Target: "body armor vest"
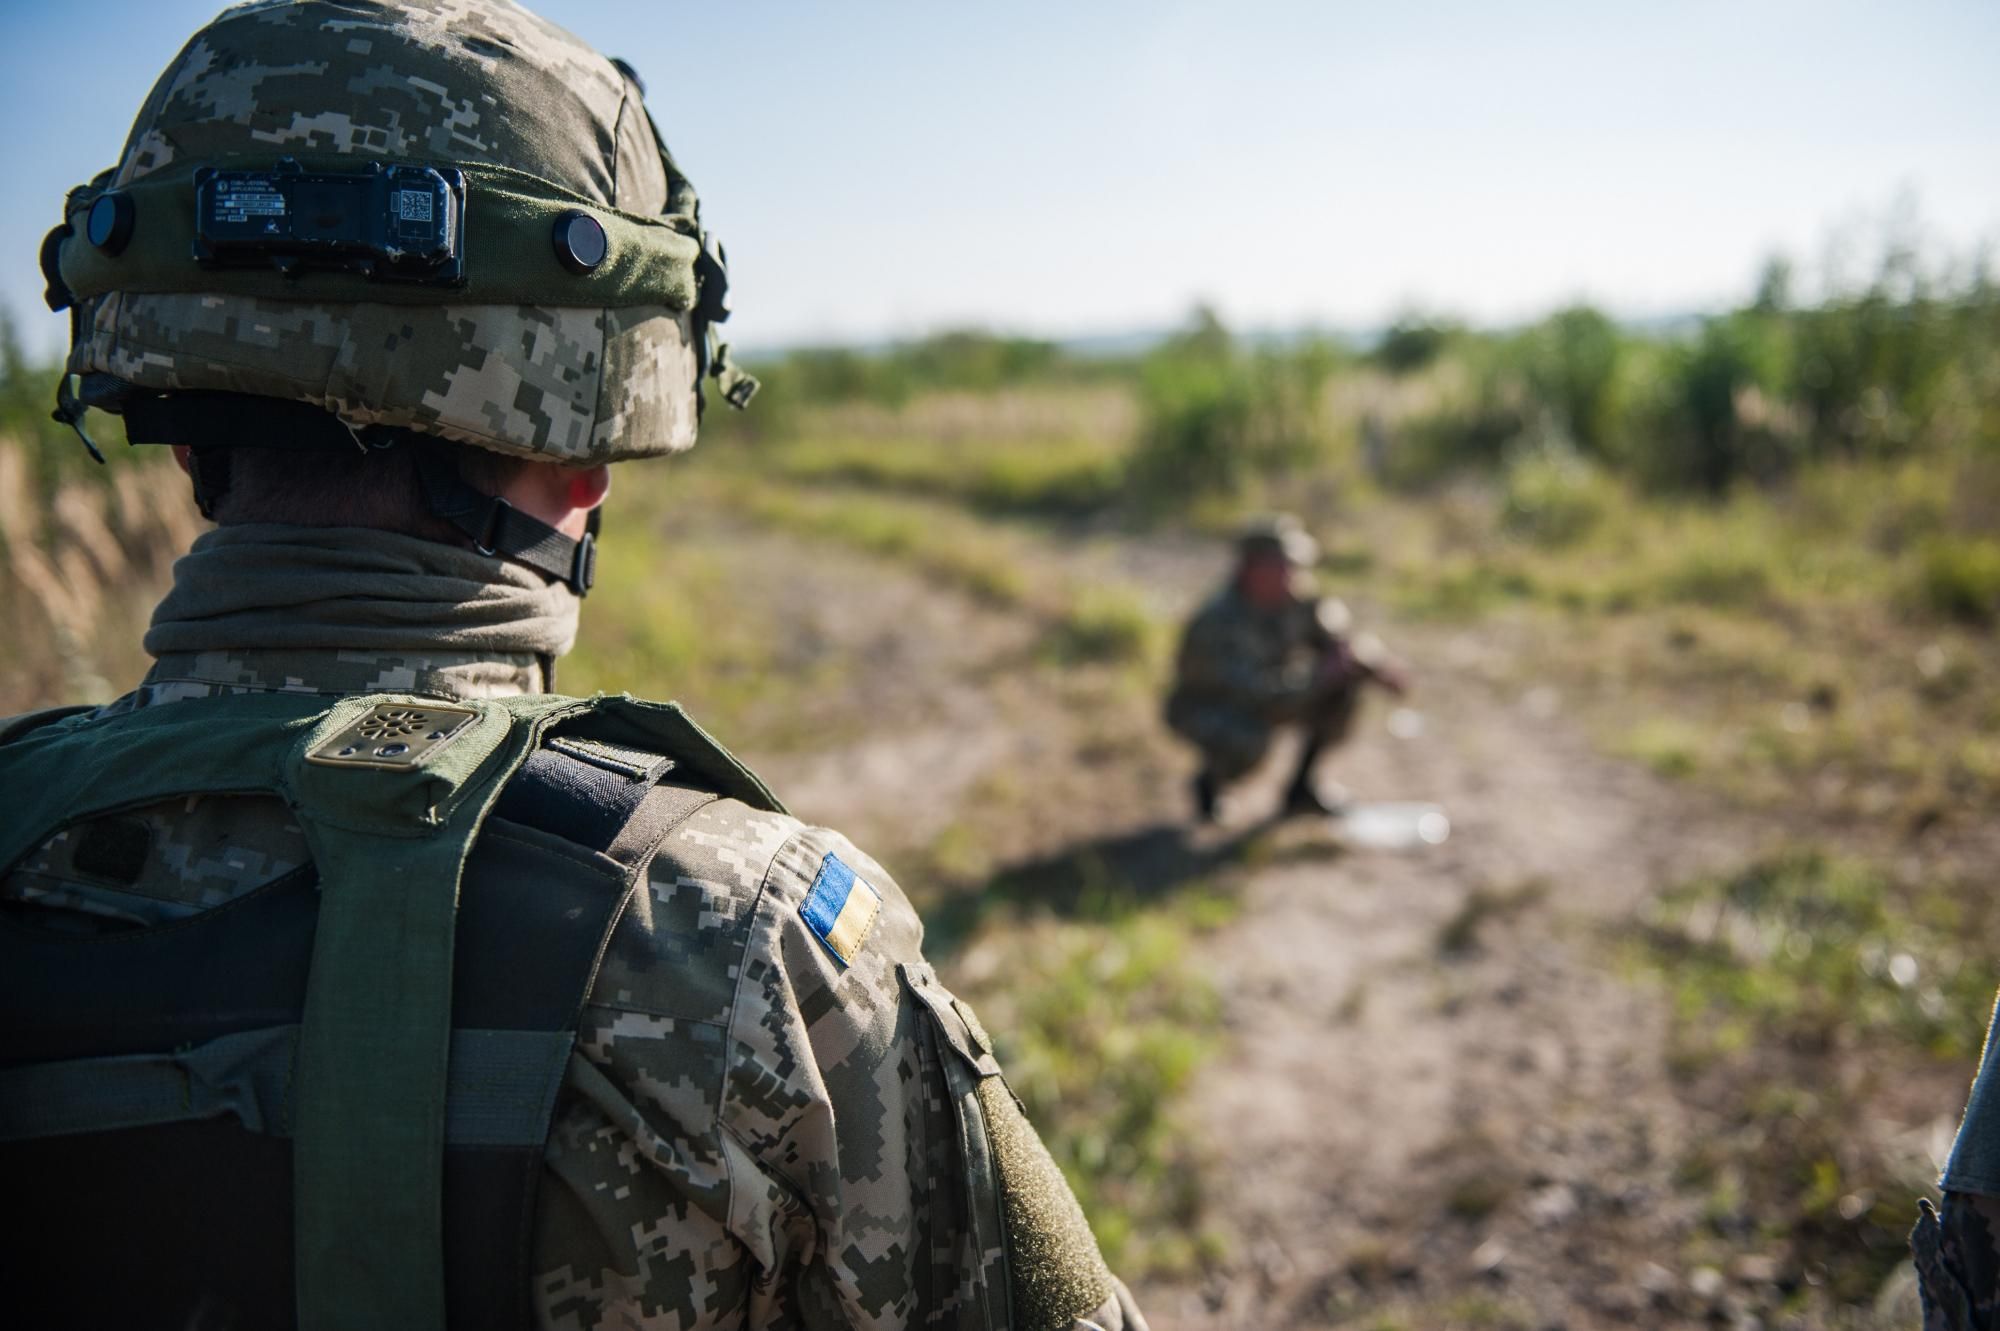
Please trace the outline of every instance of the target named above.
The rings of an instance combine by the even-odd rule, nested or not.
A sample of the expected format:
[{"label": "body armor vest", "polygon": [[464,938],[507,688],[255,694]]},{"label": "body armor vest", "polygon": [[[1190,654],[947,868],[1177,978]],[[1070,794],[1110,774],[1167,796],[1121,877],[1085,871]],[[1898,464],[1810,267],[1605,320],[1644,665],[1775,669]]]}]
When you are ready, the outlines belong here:
[{"label": "body armor vest", "polygon": [[8,1302],[23,1325],[62,1327],[527,1327],[530,1268],[536,1181],[582,1007],[609,936],[662,840],[718,794],[777,809],[768,791],[673,706],[543,696],[493,701],[254,694],[178,702],[116,716],[43,714],[0,732],[0,867],[11,866],[60,829],[175,795],[272,792],[287,800],[306,834],[313,862],[228,903],[171,925],[81,936],[0,917],[0,1161],[16,1218]]}]

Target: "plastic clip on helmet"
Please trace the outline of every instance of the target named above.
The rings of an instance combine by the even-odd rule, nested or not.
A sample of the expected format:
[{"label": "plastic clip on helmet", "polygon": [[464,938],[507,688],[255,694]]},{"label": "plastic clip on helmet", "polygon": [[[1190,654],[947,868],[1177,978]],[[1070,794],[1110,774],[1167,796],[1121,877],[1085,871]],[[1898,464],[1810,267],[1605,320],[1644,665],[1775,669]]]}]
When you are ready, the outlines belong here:
[{"label": "plastic clip on helmet", "polygon": [[[69,193],[62,221],[41,247],[50,307],[71,310],[72,346],[55,416],[79,431],[88,406],[122,414],[131,442],[217,447],[388,448],[419,434],[547,461],[589,465],[681,451],[694,444],[706,376],[733,406],[746,406],[757,383],[732,365],[715,326],[727,318],[724,252],[700,225],[698,202],[645,109],[636,75],[508,0],[256,0],[227,10],[192,38],[142,105],[117,167]],[[425,504],[480,546],[588,589],[592,549],[467,485],[453,467],[420,464]]]}]

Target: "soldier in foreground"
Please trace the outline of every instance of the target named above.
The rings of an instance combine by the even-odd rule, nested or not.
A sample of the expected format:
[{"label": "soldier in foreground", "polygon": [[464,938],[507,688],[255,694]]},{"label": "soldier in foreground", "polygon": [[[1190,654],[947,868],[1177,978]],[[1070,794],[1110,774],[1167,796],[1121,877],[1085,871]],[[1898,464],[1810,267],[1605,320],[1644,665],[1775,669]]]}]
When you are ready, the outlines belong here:
[{"label": "soldier in foreground", "polygon": [[1221,793],[1261,763],[1279,726],[1294,725],[1302,731],[1302,748],[1282,806],[1286,814],[1327,814],[1339,806],[1314,784],[1314,767],[1322,754],[1348,736],[1364,685],[1373,682],[1400,696],[1407,688],[1404,672],[1373,634],[1353,634],[1349,610],[1340,601],[1316,594],[1308,571],[1318,560],[1318,546],[1293,518],[1282,515],[1253,522],[1238,535],[1236,564],[1227,583],[1196,614],[1183,633],[1174,685],[1165,708],[1168,725],[1198,748],[1203,764],[1192,785],[1197,813],[1205,822],[1215,819]]},{"label": "soldier in foreground", "polygon": [[1911,1239],[1924,1313],[1923,1331],[1995,1331],[2000,1328],[2000,1054],[1994,1050],[1994,1030],[2000,1027],[2000,1004],[1996,1004],[1981,1062],[1959,1130],[1939,1181],[1943,1193],[1941,1206],[1934,1208],[1925,1198]]},{"label": "soldier in foreground", "polygon": [[887,872],[838,833],[792,819],[766,787],[672,705],[550,692],[588,588],[609,465],[692,445],[704,375],[736,406],[754,391],[715,338],[726,280],[689,186],[652,127],[634,74],[504,0],[261,0],[229,10],[193,38],[144,103],[118,166],[74,191],[42,254],[53,306],[74,311],[61,416],[81,426],[86,404],[122,413],[131,440],[172,446],[213,529],[181,561],[145,641],[156,663],[134,691],[106,706],[32,714],[0,725],[0,1141],[11,1209],[8,1320],[23,1326],[1144,1328],[996,1064],[989,1036],[922,959],[920,920]]}]

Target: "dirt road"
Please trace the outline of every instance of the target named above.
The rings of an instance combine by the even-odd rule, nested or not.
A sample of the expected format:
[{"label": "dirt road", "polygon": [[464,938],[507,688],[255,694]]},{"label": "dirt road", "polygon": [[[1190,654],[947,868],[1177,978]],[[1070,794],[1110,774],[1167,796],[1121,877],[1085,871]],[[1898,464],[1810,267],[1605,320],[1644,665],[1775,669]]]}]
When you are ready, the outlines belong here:
[{"label": "dirt road", "polygon": [[[1541,1327],[1752,1325],[1743,1300],[1762,1275],[1754,1254],[1731,1270],[1684,1269],[1682,1255],[1700,1203],[1673,1178],[1690,1126],[1668,1083],[1662,994],[1621,962],[1616,939],[1660,888],[1754,850],[1764,829],[1697,794],[1591,752],[1559,694],[1522,683],[1502,640],[1410,625],[1382,625],[1418,669],[1421,733],[1392,736],[1380,701],[1328,770],[1364,799],[1428,799],[1448,807],[1454,828],[1446,845],[1416,853],[1345,850],[1325,826],[1258,827],[1276,796],[1276,763],[1226,811],[1224,828],[1185,838],[1185,758],[1155,727],[1152,707],[1036,663],[1037,625],[1016,611],[966,599],[910,569],[748,526],[723,529],[746,600],[770,606],[779,662],[845,661],[810,701],[828,729],[748,754],[801,815],[843,827],[896,869],[947,828],[969,820],[987,832],[999,867],[1065,853],[1080,843],[1185,859],[1254,837],[1260,849],[1228,872],[1242,910],[1198,949],[1223,1001],[1226,1036],[1181,1118],[1203,1142],[1210,1226],[1226,1238],[1221,1259],[1200,1279],[1140,1285],[1155,1328],[1467,1325]],[[1040,544],[1048,573],[1135,585],[1162,614],[1181,611],[1215,572],[1213,551],[1185,545]]]}]

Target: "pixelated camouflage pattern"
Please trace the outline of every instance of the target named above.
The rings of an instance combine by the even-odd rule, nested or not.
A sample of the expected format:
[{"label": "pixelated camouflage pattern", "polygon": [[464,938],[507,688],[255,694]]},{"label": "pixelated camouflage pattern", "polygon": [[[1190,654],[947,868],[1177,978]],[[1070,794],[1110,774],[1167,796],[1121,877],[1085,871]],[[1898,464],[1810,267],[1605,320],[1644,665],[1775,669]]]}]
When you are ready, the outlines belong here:
[{"label": "pixelated camouflage pattern", "polygon": [[110,715],[154,704],[242,692],[303,692],[334,696],[359,693],[394,692],[450,697],[497,698],[547,691],[548,682],[543,659],[534,653],[414,652],[342,650],[321,651],[233,649],[195,652],[172,652],[160,655],[137,688],[101,709]]},{"label": "pixelated camouflage pattern", "polygon": [[[286,154],[429,163],[495,164],[530,172],[605,205],[645,215],[673,209],[677,227],[696,235],[693,191],[657,148],[635,84],[585,44],[506,0],[418,0],[390,5],[364,0],[261,0],[226,11],[190,41],[142,106],[114,177],[122,185],[167,167],[222,160],[269,161]],[[83,304],[84,335],[72,350],[69,368],[156,390],[219,390],[285,398],[320,405],[353,425],[404,425],[506,453],[592,463],[676,452],[695,442],[695,351],[690,313],[660,305],[615,310],[450,304],[424,306],[286,302],[216,293],[111,293]]]},{"label": "pixelated camouflage pattern", "polygon": [[[89,826],[58,831],[0,881],[0,900],[77,913],[76,929],[167,923],[221,904],[293,870],[309,859],[302,830],[281,800],[264,796],[206,796],[142,807],[119,817],[141,828],[150,848],[138,876],[129,882],[77,866],[78,850],[91,834]],[[98,710],[105,716],[163,703],[245,692],[287,691],[326,694],[394,692],[485,698],[540,692],[546,688],[543,662],[533,654],[246,651],[214,651],[163,654],[136,689]]]},{"label": "pixelated camouflage pattern", "polygon": [[[1302,576],[1291,600],[1273,610],[1256,607],[1231,582],[1204,604],[1184,628],[1165,716],[1170,727],[1201,750],[1206,766],[1219,781],[1233,781],[1256,767],[1270,747],[1276,727],[1290,722],[1328,723],[1328,739],[1339,739],[1352,715],[1359,686],[1368,675],[1355,650],[1350,613],[1338,599],[1319,596]],[[1351,666],[1330,683],[1318,679],[1322,659],[1329,653],[1340,653]]]},{"label": "pixelated camouflage pattern", "polygon": [[[998,1075],[984,1030],[921,961],[921,921],[884,868],[837,833],[726,799],[708,804],[673,832],[650,863],[643,890],[615,929],[585,1010],[549,1141],[535,1230],[533,1296],[539,1325],[552,1328],[997,1328],[1005,1326],[1007,1247],[974,1219],[1002,1214],[1001,1183],[952,1077]],[[532,666],[515,660],[242,650],[163,657],[140,688],[105,710],[122,711],[247,690],[491,692],[540,684]],[[183,906],[205,909],[254,889],[296,855],[297,826],[275,799],[214,797],[150,809],[154,852],[185,846]],[[882,910],[862,950],[843,968],[804,923],[799,910],[826,854],[836,854],[882,894]],[[88,920],[92,905],[129,911],[127,896],[62,867],[90,825],[68,830],[0,883],[0,900]],[[1101,1263],[1078,1278],[1103,1298],[1069,1327],[1145,1328],[1123,1285],[1101,1289]],[[922,974],[930,997],[915,999],[905,975]],[[147,881],[169,881],[173,867],[147,865]]]},{"label": "pixelated camouflage pattern", "polygon": [[2000,1199],[1983,1194],[1946,1191],[1939,1209],[1924,1199],[1911,1240],[1923,1311],[1923,1331],[1993,1331],[2000,1326]]},{"label": "pixelated camouflage pattern", "polygon": [[282,801],[272,797],[195,797],[135,808],[115,819],[125,837],[139,836],[147,851],[136,875],[129,880],[80,854],[93,828],[64,829],[45,842],[0,882],[0,899],[90,916],[78,929],[99,927],[99,922],[147,927],[187,918],[297,869],[310,859],[303,832]]}]

